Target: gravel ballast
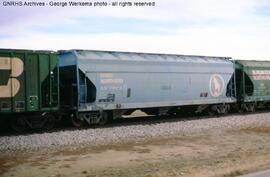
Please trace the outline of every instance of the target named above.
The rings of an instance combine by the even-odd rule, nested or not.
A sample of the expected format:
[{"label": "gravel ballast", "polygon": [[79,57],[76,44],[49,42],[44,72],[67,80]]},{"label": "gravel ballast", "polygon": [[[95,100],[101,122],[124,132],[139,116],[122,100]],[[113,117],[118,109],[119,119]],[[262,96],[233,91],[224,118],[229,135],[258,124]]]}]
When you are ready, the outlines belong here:
[{"label": "gravel ballast", "polygon": [[101,128],[78,130],[68,130],[49,133],[25,135],[11,136],[0,136],[0,151],[7,151],[26,150],[44,148],[52,148],[60,146],[70,146],[83,144],[96,145],[130,141],[138,141],[150,138],[154,138],[172,136],[180,136],[189,135],[215,129],[235,129],[251,127],[255,127],[270,126],[270,113],[259,113],[261,114],[240,115],[236,115],[214,118],[202,119],[183,121],[167,122],[151,124],[132,125],[106,128]]}]

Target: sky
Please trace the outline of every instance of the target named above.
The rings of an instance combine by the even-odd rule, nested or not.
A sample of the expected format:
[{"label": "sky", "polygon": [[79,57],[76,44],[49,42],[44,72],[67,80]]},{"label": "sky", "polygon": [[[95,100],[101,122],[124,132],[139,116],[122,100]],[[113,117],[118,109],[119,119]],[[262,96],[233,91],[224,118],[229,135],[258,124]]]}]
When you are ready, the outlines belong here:
[{"label": "sky", "polygon": [[[155,6],[147,7],[114,7],[110,6],[82,7],[63,7],[47,6],[43,7],[11,6],[5,6],[5,0],[1,0],[0,9],[0,48],[32,49],[45,50],[74,49],[81,49],[104,50],[139,52],[197,55],[218,56],[232,57],[235,59],[243,59],[270,60],[270,0],[152,0],[129,0],[129,2],[155,2]],[[36,0],[36,1],[48,3],[52,2],[68,2],[63,0]],[[97,2],[89,0],[72,0],[78,2],[78,1]],[[108,3],[115,2],[112,0],[100,0]],[[118,2],[127,2],[127,0],[118,0]],[[32,1],[26,0],[27,3]]]}]

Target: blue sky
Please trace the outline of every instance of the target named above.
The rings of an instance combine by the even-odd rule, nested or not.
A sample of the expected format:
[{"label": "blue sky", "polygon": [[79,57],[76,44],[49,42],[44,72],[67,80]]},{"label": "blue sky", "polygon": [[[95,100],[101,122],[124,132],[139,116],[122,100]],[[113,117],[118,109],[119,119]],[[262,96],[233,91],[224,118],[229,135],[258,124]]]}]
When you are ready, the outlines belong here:
[{"label": "blue sky", "polygon": [[[80,8],[44,7],[40,8],[34,7],[4,7],[2,1],[0,5],[0,48],[15,48],[51,50],[66,49],[86,49],[109,50],[143,52],[186,54],[222,56],[230,56],[236,58],[270,60],[270,0],[195,0],[155,0],[156,7],[95,7]],[[40,0],[46,2],[50,0]],[[107,0],[108,3],[113,0]]]}]

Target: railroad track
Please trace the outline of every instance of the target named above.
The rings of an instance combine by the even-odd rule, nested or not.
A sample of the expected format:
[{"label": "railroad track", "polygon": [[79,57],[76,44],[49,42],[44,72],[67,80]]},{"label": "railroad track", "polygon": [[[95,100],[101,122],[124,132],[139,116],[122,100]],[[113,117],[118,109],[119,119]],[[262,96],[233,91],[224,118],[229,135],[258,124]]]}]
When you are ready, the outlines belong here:
[{"label": "railroad track", "polygon": [[15,132],[11,129],[8,127],[3,127],[5,128],[0,130],[0,137],[3,136],[13,136],[26,135],[37,134],[50,133],[64,131],[70,131],[85,130],[89,129],[106,128],[120,127],[138,125],[147,125],[164,123],[169,122],[180,122],[203,119],[208,119],[220,117],[224,117],[242,115],[258,114],[262,113],[266,113],[270,112],[269,108],[268,109],[261,110],[254,112],[233,113],[222,115],[208,115],[204,114],[188,115],[182,115],[184,116],[176,115],[148,116],[142,116],[126,118],[119,119],[113,120],[108,123],[105,125],[91,125],[93,126],[86,125],[82,127],[73,127],[70,122],[66,121],[60,121],[53,129],[49,130],[27,130],[23,132]]}]

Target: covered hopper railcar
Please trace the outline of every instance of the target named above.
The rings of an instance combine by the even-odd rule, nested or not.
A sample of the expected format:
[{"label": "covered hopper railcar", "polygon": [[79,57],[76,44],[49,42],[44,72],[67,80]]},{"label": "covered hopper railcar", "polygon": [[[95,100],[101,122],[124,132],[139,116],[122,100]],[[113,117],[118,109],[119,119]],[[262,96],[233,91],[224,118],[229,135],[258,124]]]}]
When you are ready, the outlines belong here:
[{"label": "covered hopper railcar", "polygon": [[54,115],[58,110],[59,104],[58,83],[59,79],[58,74],[58,56],[56,52],[48,51],[13,50],[4,49],[0,49],[0,122],[6,121],[11,122],[13,129],[19,131],[28,127],[33,128],[51,128],[54,124]]},{"label": "covered hopper railcar", "polygon": [[237,109],[252,112],[257,108],[263,108],[267,106],[269,106],[270,100],[270,62],[268,61],[241,60],[236,60],[236,72],[235,70],[236,76],[237,97],[239,108]]},{"label": "covered hopper railcar", "polygon": [[230,109],[230,104],[236,102],[235,76],[234,75],[235,65],[229,58],[223,57],[190,56],[182,55],[153,54],[105,51],[82,50],[59,51],[60,59],[59,67],[60,75],[60,97],[62,110],[70,113],[74,125],[79,126],[86,122],[90,124],[95,123],[104,124],[109,117],[116,118],[120,117],[125,114],[130,114],[133,110],[139,109],[149,114],[154,114],[175,113],[182,110],[191,109],[198,112],[206,110],[210,112],[226,113]]}]

